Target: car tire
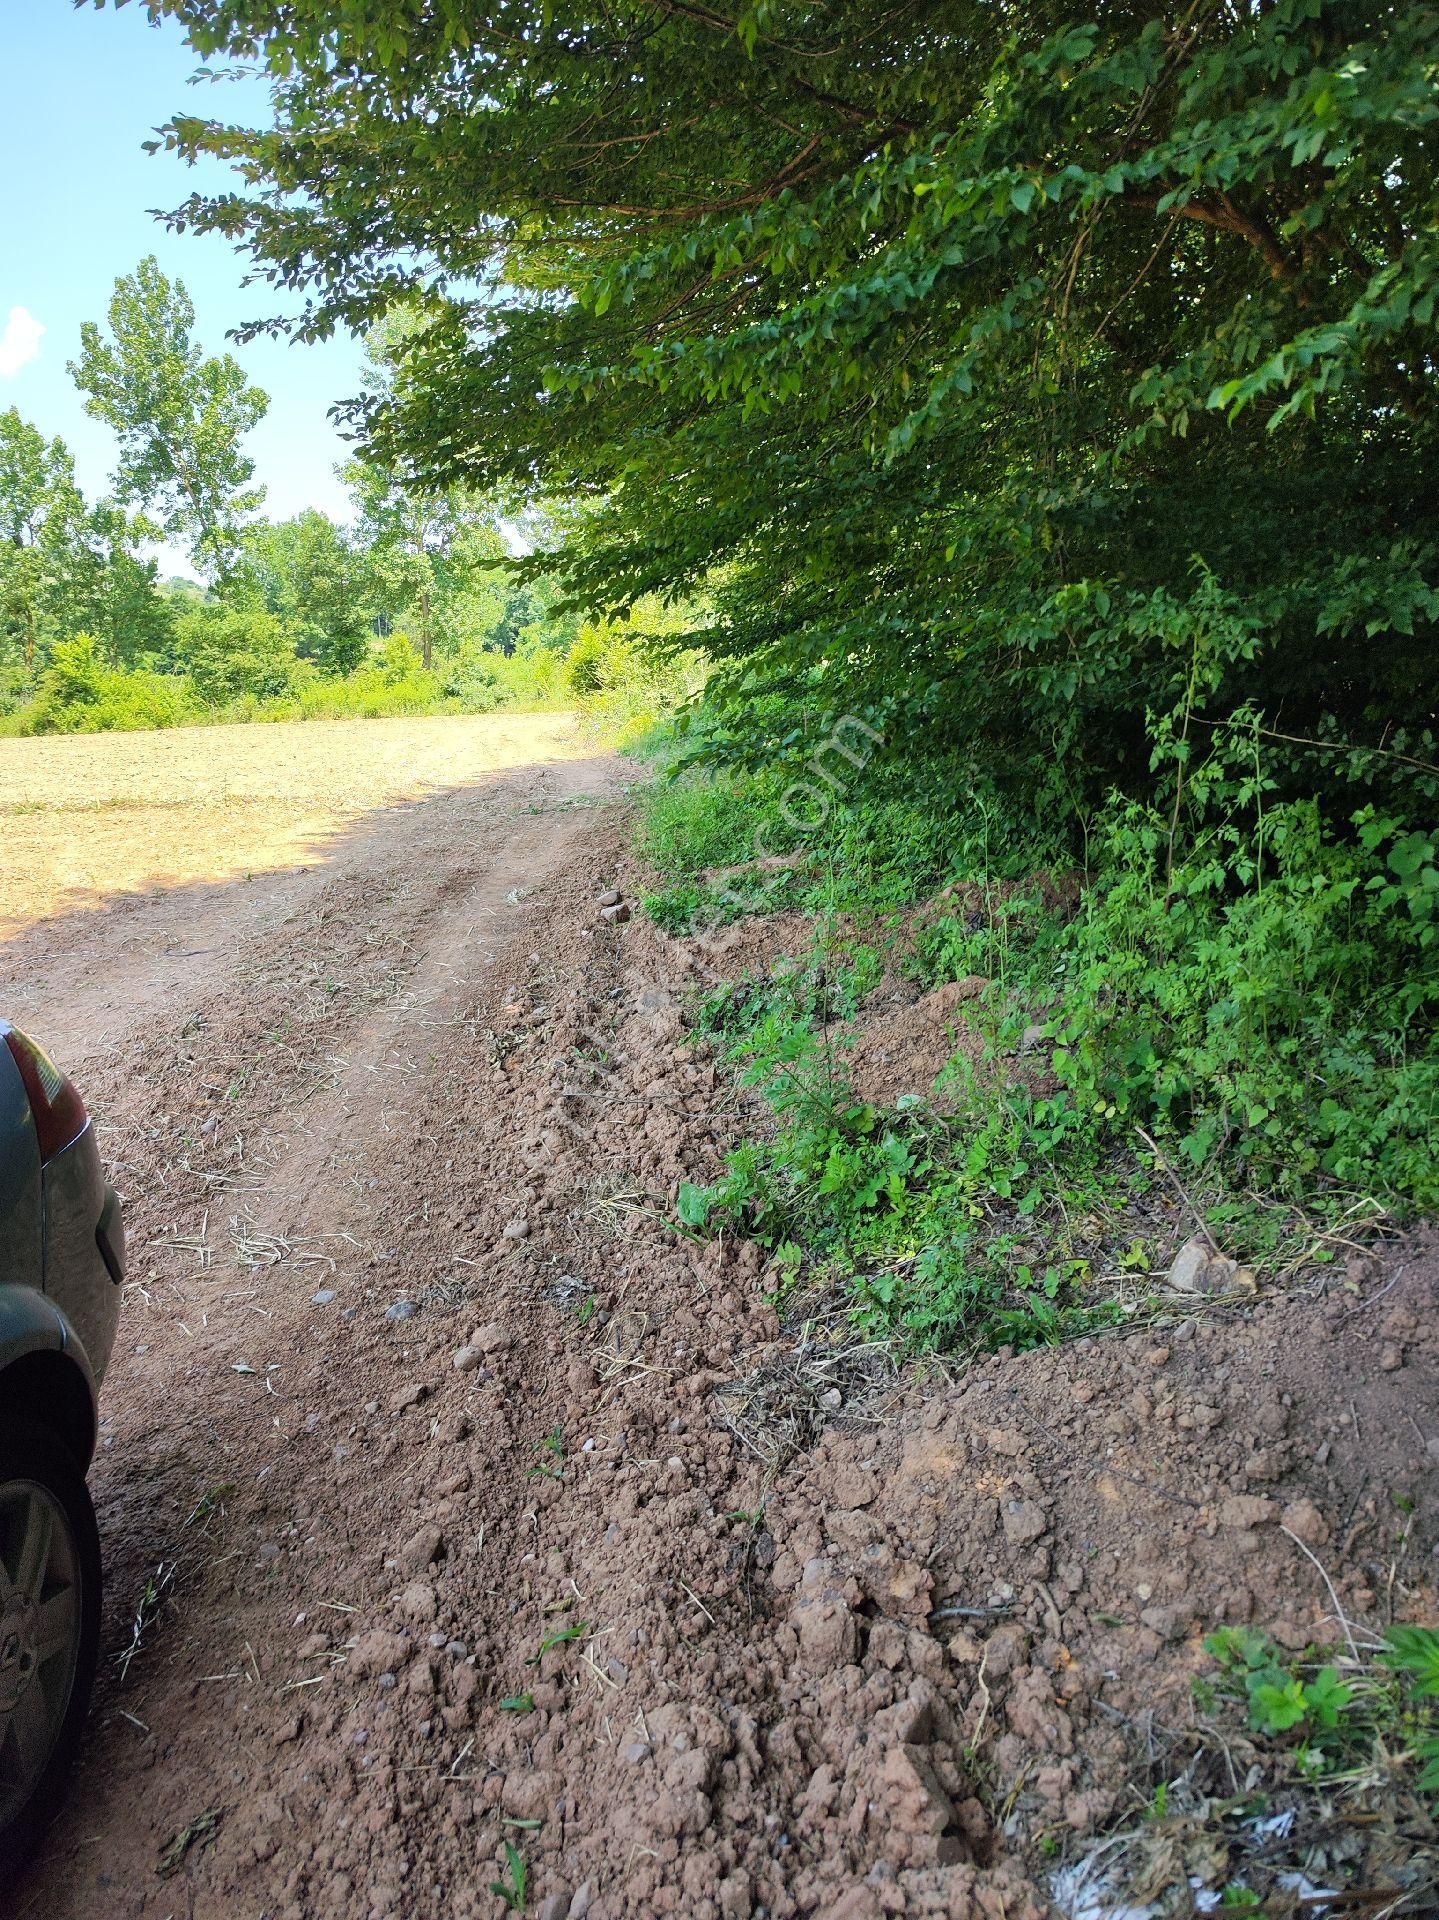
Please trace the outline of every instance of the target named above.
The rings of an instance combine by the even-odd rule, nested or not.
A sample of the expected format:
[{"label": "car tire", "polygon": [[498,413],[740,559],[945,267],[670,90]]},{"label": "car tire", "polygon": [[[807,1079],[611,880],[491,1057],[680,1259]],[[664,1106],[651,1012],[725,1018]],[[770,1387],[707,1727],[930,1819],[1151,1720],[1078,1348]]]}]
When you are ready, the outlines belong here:
[{"label": "car tire", "polygon": [[100,1625],[101,1563],[96,1519],[84,1475],[58,1436],[41,1425],[0,1429],[0,1888],[14,1879],[56,1814],[82,1732],[96,1670]]}]

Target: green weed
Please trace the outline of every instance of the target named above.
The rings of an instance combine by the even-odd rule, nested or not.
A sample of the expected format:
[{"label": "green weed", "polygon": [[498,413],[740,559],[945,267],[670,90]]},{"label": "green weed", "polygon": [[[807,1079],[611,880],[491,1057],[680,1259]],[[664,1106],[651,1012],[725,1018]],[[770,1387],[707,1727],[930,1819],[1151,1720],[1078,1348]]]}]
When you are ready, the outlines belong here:
[{"label": "green weed", "polygon": [[1400,1626],[1389,1629],[1384,1662],[1407,1681],[1418,1721],[1412,1751],[1422,1764],[1417,1783],[1422,1790],[1439,1795],[1439,1705],[1431,1706],[1430,1702],[1439,1702],[1439,1631],[1412,1626]]},{"label": "green weed", "polygon": [[565,1458],[565,1447],[562,1429],[558,1425],[540,1441],[535,1449],[537,1454],[548,1455],[553,1465],[542,1459],[529,1469],[528,1477],[545,1477],[562,1481]]},{"label": "green weed", "polygon": [[527,1906],[528,1869],[522,1854],[510,1841],[504,1841],[503,1845],[506,1867],[503,1877],[489,1883],[489,1891],[502,1901],[508,1911],[524,1914]]},{"label": "green weed", "polygon": [[589,1632],[590,1622],[581,1621],[543,1636],[536,1653],[528,1657],[526,1664],[539,1666],[546,1654],[560,1646],[581,1640]]},{"label": "green weed", "polygon": [[1439,1794],[1439,1630],[1398,1625],[1385,1631],[1383,1648],[1362,1664],[1353,1657],[1346,1663],[1285,1656],[1264,1633],[1245,1627],[1222,1628],[1205,1639],[1205,1648],[1217,1664],[1218,1676],[1194,1681],[1196,1704],[1211,1714],[1225,1700],[1244,1706],[1251,1731],[1290,1750],[1300,1775],[1316,1778],[1351,1779],[1378,1765],[1383,1770],[1416,1768],[1413,1783],[1423,1793]]},{"label": "green weed", "polygon": [[[802,841],[806,866],[708,877],[696,869],[795,844],[779,713],[765,715],[780,758],[759,770],[707,743],[721,770],[660,784],[647,799],[643,845],[671,881],[649,904],[671,931],[788,903],[815,915],[814,949],[768,973],[722,983],[693,1008],[693,1024],[773,1111],[773,1130],[734,1147],[718,1180],[680,1188],[677,1217],[689,1231],[740,1230],[848,1295],[863,1328],[920,1347],[1038,1346],[1117,1321],[1142,1302],[1147,1271],[1173,1226],[1154,1189],[1173,1167],[1227,1249],[1255,1264],[1302,1253],[1311,1223],[1439,1205],[1439,839],[1366,807],[1342,832],[1311,800],[1273,800],[1258,735],[1240,724],[1210,735],[1203,755],[1183,750],[1166,722],[1154,723],[1155,801],[1112,801],[1085,822],[1088,874],[1069,873],[1030,815],[953,764],[871,769]],[[889,966],[926,988],[977,976],[981,990],[965,1004],[967,1044],[938,1079],[882,1112],[852,1095],[845,1068],[847,1029]],[[942,888],[942,911],[907,912]]]},{"label": "green weed", "polygon": [[1148,1181],[1142,1170],[1124,1184],[1106,1166],[1072,1100],[1035,1100],[1023,1086],[973,1081],[961,1111],[943,1116],[916,1094],[883,1111],[853,1096],[841,1035],[827,1024],[855,1012],[879,970],[873,948],[846,955],[837,952],[722,988],[699,1007],[697,1025],[719,1038],[742,1083],[762,1091],[778,1123],[769,1140],[744,1142],[729,1153],[721,1179],[706,1187],[683,1182],[676,1197],[679,1219],[691,1229],[741,1231],[797,1264],[800,1250],[848,1293],[860,1327],[916,1347],[970,1348],[1046,1345],[1121,1317],[1117,1301],[1094,1297],[1095,1227],[1117,1261],[1135,1239],[1117,1223]]}]

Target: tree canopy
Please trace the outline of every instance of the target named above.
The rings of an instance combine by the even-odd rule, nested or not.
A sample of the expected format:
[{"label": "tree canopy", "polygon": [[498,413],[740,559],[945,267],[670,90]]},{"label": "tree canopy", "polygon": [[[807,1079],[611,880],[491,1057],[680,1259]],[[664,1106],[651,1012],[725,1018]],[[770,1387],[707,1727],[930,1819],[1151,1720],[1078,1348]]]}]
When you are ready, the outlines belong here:
[{"label": "tree canopy", "polygon": [[54,637],[83,627],[104,641],[117,657],[156,644],[165,616],[153,594],[155,566],[139,558],[135,548],[149,529],[110,501],[89,507],[77,483],[72,455],[62,439],[48,440],[13,408],[0,415],[0,638],[12,641],[29,672],[43,660]]},{"label": "tree canopy", "polygon": [[[1146,715],[1179,706],[1213,720],[1257,704],[1273,730],[1325,742],[1300,771],[1334,770],[1336,742],[1413,753],[1434,719],[1436,591],[1434,345],[1439,269],[1439,15],[1433,8],[1286,0],[1260,8],[1103,5],[1081,21],[1064,9],[844,0],[828,9],[764,0],[729,11],[677,0],[484,6],[465,0],[154,0],[204,51],[267,61],[276,85],[277,126],[250,130],[179,117],[164,137],[186,154],[215,151],[240,164],[251,191],[190,202],[177,217],[247,245],[264,277],[307,294],[302,334],[368,322],[401,297],[422,302],[429,323],[406,340],[400,377],[356,408],[376,456],[434,485],[544,485],[601,501],[572,557],[575,585],[596,606],[688,591],[723,567],[708,646],[756,681],[792,685],[821,663],[832,696],[968,745],[1011,773],[1109,782],[1147,764]],[[1397,771],[1371,753],[1351,770]]]},{"label": "tree canopy", "polygon": [[300,656],[314,661],[323,671],[340,675],[354,670],[365,656],[377,607],[381,604],[371,555],[319,510],[309,509],[291,520],[251,530],[238,568],[239,580],[293,637]]},{"label": "tree canopy", "polygon": [[194,306],[182,282],[170,282],[151,255],[133,273],[117,280],[109,308],[109,338],[92,321],[83,324],[81,357],[69,370],[87,396],[87,411],[115,431],[121,453],[114,480],[119,500],[156,511],[165,533],[188,542],[197,568],[211,580],[223,579],[234,568],[246,520],[263,501],[263,490],[251,486],[255,465],[240,445],[244,435],[265,416],[269,396],[249,382],[233,355],[208,356],[192,337]]}]

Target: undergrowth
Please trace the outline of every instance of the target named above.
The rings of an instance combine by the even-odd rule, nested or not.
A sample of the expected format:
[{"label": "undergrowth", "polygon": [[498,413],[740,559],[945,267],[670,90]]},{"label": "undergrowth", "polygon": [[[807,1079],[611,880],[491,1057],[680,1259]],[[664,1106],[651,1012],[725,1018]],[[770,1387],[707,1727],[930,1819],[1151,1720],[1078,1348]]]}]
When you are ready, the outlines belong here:
[{"label": "undergrowth", "polygon": [[[199,725],[404,717],[566,709],[578,710],[596,730],[624,741],[637,730],[651,727],[703,682],[703,661],[692,652],[661,662],[632,645],[599,641],[588,627],[568,652],[539,643],[523,643],[510,653],[466,644],[425,667],[416,648],[404,633],[391,634],[349,673],[331,675],[286,650],[264,655],[237,645],[219,658],[201,655],[182,670],[160,671],[112,665],[93,636],[80,634],[55,644],[46,668],[31,682],[25,675],[0,675],[0,737],[137,731]],[[242,641],[251,625],[242,619],[236,624]]]},{"label": "undergrowth", "polygon": [[1194,1681],[1195,1705],[1212,1717],[1226,1701],[1244,1708],[1250,1730],[1281,1749],[1299,1776],[1361,1786],[1390,1776],[1439,1799],[1439,1631],[1411,1625],[1389,1627],[1378,1646],[1330,1658],[1286,1656],[1264,1633],[1249,1627],[1223,1627],[1204,1641],[1218,1673]]},{"label": "undergrowth", "polygon": [[[1439,1807],[1439,1630],[1413,1625],[1392,1625],[1377,1635],[1343,1621],[1345,1646],[1290,1652],[1251,1626],[1225,1626],[1203,1641],[1210,1664],[1192,1680],[1194,1714],[1181,1727],[1152,1725],[1128,1802],[1103,1836],[1054,1874],[1050,1885],[1061,1912],[1288,1913],[1300,1908],[1428,1914],[1439,1882],[1434,1817]],[[1039,1838],[1039,1852],[1052,1858],[1074,1847],[1073,1837],[1051,1829]]]},{"label": "undergrowth", "polygon": [[[733,1150],[715,1184],[681,1188],[678,1209],[687,1228],[736,1230],[760,1240],[792,1283],[836,1285],[863,1327],[917,1347],[972,1349],[1053,1341],[1124,1317],[1141,1303],[1193,1212],[1243,1261],[1291,1264],[1338,1222],[1439,1205],[1439,858],[1435,838],[1368,804],[1337,823],[1315,798],[1279,792],[1253,730],[1214,735],[1204,758],[1193,758],[1157,727],[1153,803],[1113,800],[1083,820],[1083,862],[1035,826],[1044,809],[1018,805],[948,763],[866,768],[801,831],[794,763],[684,771],[647,789],[640,846],[665,881],[645,903],[659,926],[678,933],[788,906],[812,916],[813,952],[770,973],[727,984],[696,1010],[696,1020],[773,1121]],[[923,990],[976,975],[982,990],[965,1008],[966,1041],[934,1086],[915,1086],[884,1111],[856,1097],[846,1065],[848,1028],[888,967]]]},{"label": "undergrowth", "polygon": [[844,1021],[852,1017],[884,971],[878,948],[861,944],[847,952],[821,946],[810,962],[728,984],[697,1008],[696,1021],[747,1086],[762,1092],[776,1119],[772,1133],[731,1150],[723,1177],[710,1187],[681,1186],[677,1205],[686,1226],[740,1230],[773,1250],[781,1273],[840,1284],[862,1329],[920,1347],[975,1348],[1045,1344],[1123,1317],[1135,1276],[1149,1265],[1151,1182],[1116,1162],[1081,1123],[1073,1101],[1037,1096],[1023,1080],[991,1075],[988,1096],[973,1071],[957,1066],[949,1089],[964,1081],[964,1096],[951,1111],[914,1092],[884,1110],[855,1097],[845,1061]]}]

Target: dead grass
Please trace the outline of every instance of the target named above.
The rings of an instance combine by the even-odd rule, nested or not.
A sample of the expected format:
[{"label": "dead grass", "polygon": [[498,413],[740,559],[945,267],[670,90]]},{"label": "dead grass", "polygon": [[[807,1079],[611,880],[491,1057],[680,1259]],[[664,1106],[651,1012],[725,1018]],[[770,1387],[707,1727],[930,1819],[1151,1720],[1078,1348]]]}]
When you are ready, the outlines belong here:
[{"label": "dead grass", "polygon": [[883,1343],[854,1341],[844,1331],[834,1334],[807,1325],[794,1342],[781,1342],[753,1351],[745,1374],[717,1389],[713,1400],[719,1418],[768,1469],[776,1472],[793,1455],[811,1446],[829,1423],[868,1425],[896,1381],[896,1367],[890,1348]]},{"label": "dead grass", "polygon": [[234,880],[318,858],[327,836],[359,814],[464,786],[507,768],[579,758],[592,751],[567,713],[539,713],[187,728],[156,732],[0,740],[0,830],[5,843],[0,875],[0,938],[35,920],[128,893],[198,881]]}]

